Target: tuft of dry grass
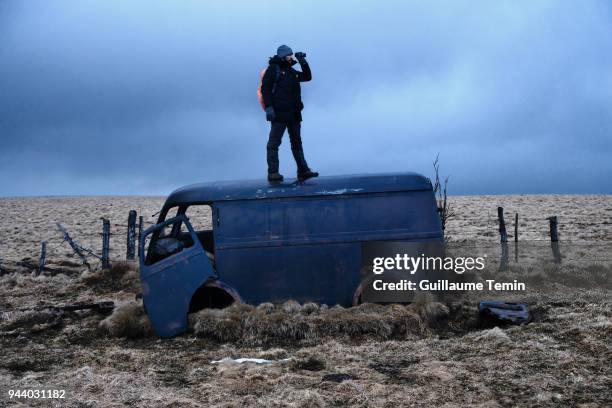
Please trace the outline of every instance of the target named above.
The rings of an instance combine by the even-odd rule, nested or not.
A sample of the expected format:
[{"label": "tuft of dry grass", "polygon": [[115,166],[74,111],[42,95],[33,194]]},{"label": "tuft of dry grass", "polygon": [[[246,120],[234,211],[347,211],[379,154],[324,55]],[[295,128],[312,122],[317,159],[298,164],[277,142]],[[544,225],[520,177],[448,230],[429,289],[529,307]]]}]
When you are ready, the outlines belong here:
[{"label": "tuft of dry grass", "polygon": [[287,300],[282,306],[282,311],[288,314],[292,314],[301,312],[302,307],[297,301],[293,300]]},{"label": "tuft of dry grass", "polygon": [[99,323],[99,329],[113,337],[120,337],[135,338],[151,336],[153,332],[152,326],[141,302],[132,301],[123,303],[116,306],[112,314]]},{"label": "tuft of dry grass", "polygon": [[288,358],[289,356],[288,352],[284,349],[280,348],[269,348],[271,349],[263,350],[258,353],[258,358],[260,358],[268,360],[279,360]]},{"label": "tuft of dry grass", "polygon": [[274,304],[269,302],[265,302],[260,304],[257,306],[257,309],[263,313],[267,313],[272,312],[275,308]]},{"label": "tuft of dry grass", "polygon": [[438,302],[419,302],[417,303],[411,304],[411,308],[419,315],[423,322],[428,325],[434,327],[443,324],[448,319],[450,314],[449,309],[445,304]]},{"label": "tuft of dry grass", "polygon": [[116,292],[121,290],[134,293],[140,292],[140,280],[137,263],[131,262],[126,262],[118,261],[113,263],[109,269],[105,269],[92,272],[84,272],[81,276],[82,282],[91,287],[98,292]]},{"label": "tuft of dry grass", "polygon": [[223,309],[204,309],[197,313],[189,316],[189,321],[190,325],[200,337],[207,338],[221,342],[234,342],[239,340],[240,336],[240,320],[239,316],[240,312],[234,307]]},{"label": "tuft of dry grass", "polygon": [[387,339],[391,337],[393,333],[392,328],[389,323],[389,319],[387,315],[370,311],[370,307],[375,305],[363,305],[358,307],[347,309],[335,307],[317,315],[313,315],[314,324],[317,326],[317,331],[321,337],[339,337],[346,336],[350,337],[371,336]]},{"label": "tuft of dry grass", "polygon": [[318,304],[311,302],[307,302],[309,303],[305,303],[302,307],[301,312],[305,314],[311,314],[319,311],[320,310],[320,306]]},{"label": "tuft of dry grass", "polygon": [[256,307],[244,304],[236,304],[224,309],[205,309],[189,316],[190,326],[198,337],[221,342],[235,342],[243,345],[262,346],[303,343],[314,344],[325,338],[342,338],[355,339],[359,338],[402,339],[408,336],[420,336],[428,332],[425,321],[438,321],[443,312],[449,310],[443,305],[424,308],[428,320],[424,320],[413,307],[396,304],[388,305],[365,304],[351,308],[334,307],[326,308],[310,303],[302,306],[292,300],[281,305],[263,304]]}]

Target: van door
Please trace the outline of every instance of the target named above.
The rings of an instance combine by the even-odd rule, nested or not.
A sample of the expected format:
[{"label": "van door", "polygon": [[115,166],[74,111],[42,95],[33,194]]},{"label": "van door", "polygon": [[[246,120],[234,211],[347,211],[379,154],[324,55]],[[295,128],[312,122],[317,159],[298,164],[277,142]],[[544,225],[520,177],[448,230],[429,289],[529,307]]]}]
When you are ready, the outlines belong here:
[{"label": "van door", "polygon": [[140,258],[140,272],[144,305],[153,327],[158,335],[164,337],[172,336],[186,331],[188,326],[187,316],[191,299],[196,290],[209,280],[217,277],[215,271],[187,217],[183,214],[156,225],[145,231],[140,238],[139,254]]}]

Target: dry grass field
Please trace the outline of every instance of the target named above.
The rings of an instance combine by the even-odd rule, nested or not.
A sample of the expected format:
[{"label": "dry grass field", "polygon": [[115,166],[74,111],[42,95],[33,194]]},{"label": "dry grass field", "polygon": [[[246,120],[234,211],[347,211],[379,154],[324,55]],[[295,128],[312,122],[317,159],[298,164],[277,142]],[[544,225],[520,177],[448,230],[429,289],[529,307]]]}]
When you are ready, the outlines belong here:
[{"label": "dry grass field", "polygon": [[[141,289],[136,265],[116,261],[111,270],[98,270],[99,262],[92,260],[93,271],[87,271],[57,231],[54,223],[61,222],[78,243],[97,252],[101,249],[101,216],[112,220],[111,259],[125,258],[125,227],[129,209],[135,209],[151,223],[164,198],[135,197],[0,198],[0,406],[138,407],[259,406],[263,407],[532,406],[572,406],[595,407],[612,406],[612,196],[451,196],[456,214],[446,229],[454,244],[469,243],[490,255],[487,273],[498,277],[497,205],[505,208],[512,240],[514,212],[519,212],[520,255],[510,243],[510,269],[504,273],[528,282],[528,290],[519,294],[500,294],[500,298],[528,302],[535,319],[525,326],[496,326],[477,318],[477,296],[471,294],[444,301],[426,297],[411,305],[363,305],[354,309],[290,302],[280,305],[236,305],[224,310],[204,310],[190,316],[190,332],[169,340],[155,337],[140,303],[134,299]],[[97,302],[110,300],[118,304],[112,314],[89,311],[72,312],[39,308],[43,305]],[[66,389],[65,400],[8,399],[8,389]],[[551,261],[547,216],[558,215],[563,262],[559,265]],[[40,241],[48,240],[47,270],[38,277],[31,267],[39,261]],[[239,358],[264,358],[264,364],[235,361]],[[211,222],[204,213],[199,225]]]}]

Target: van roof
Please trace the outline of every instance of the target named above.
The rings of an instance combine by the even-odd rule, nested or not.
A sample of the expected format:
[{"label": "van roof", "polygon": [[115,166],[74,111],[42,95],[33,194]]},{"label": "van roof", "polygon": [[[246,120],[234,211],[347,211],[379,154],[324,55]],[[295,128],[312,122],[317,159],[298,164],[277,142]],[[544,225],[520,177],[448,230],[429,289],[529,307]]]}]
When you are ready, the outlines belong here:
[{"label": "van roof", "polygon": [[293,178],[280,183],[270,183],[266,180],[223,181],[199,183],[182,187],[172,192],[168,197],[164,207],[168,208],[180,205],[221,201],[243,200],[292,197],[347,195],[369,193],[401,191],[432,190],[431,180],[419,174],[411,172],[402,173],[366,174],[318,177],[299,182]]}]

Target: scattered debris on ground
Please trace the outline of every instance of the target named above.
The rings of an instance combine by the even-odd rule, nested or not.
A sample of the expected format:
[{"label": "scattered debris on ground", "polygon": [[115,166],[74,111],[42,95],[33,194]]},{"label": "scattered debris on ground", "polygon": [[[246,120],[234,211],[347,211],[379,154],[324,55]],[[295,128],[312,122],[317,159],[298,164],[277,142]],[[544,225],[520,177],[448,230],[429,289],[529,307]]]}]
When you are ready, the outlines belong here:
[{"label": "scattered debris on ground", "polygon": [[483,301],[479,303],[479,311],[481,318],[491,321],[492,323],[503,324],[527,324],[532,320],[532,316],[531,312],[526,304],[520,303],[497,301]]}]

